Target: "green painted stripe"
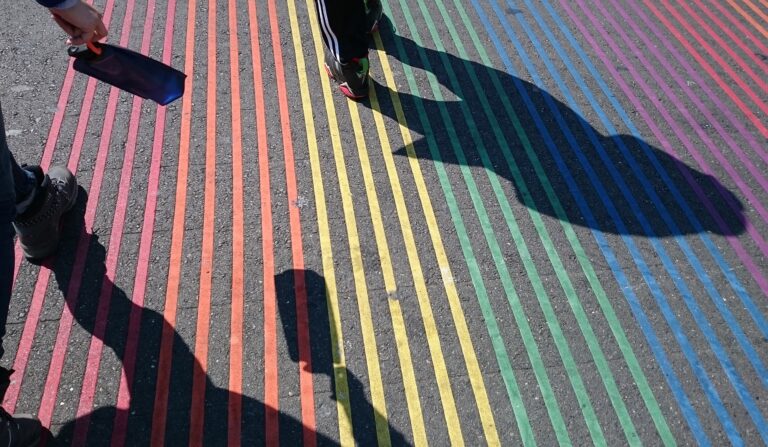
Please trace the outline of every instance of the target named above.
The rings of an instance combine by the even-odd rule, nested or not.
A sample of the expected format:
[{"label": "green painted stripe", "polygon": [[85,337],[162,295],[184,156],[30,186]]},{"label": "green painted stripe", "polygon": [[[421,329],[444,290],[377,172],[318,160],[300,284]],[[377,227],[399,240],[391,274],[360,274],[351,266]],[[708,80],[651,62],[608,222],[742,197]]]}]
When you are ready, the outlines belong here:
[{"label": "green painted stripe", "polygon": [[[510,277],[502,254],[491,228],[491,224],[464,155],[457,143],[458,139],[455,129],[444,105],[442,95],[423,50],[419,50],[431,86],[447,128],[451,142],[467,185],[487,241],[498,270],[511,308],[526,348],[556,434],[560,444],[570,444],[568,433],[551,386],[535,340],[528,324],[526,316]],[[464,255],[469,267],[473,282],[481,300],[487,300],[480,273],[454,197],[435,140],[429,136],[433,134],[421,101],[416,101],[417,108],[425,128],[428,143],[459,237]],[[396,41],[409,85],[418,98],[418,90],[401,43]],[[586,397],[575,362],[571,361],[566,367],[575,389],[581,388],[582,399]],[[402,8],[417,45],[421,46],[420,38],[417,33],[410,12],[401,2]],[[551,306],[544,305],[543,310],[548,313],[547,320],[552,321],[554,317]],[[473,127],[469,127],[478,146],[482,146],[482,142]],[[587,396],[586,401],[581,400],[581,406],[592,410]],[[602,434],[597,424],[592,424],[597,426],[596,439],[602,439]],[[555,335],[560,351],[567,350]],[[500,188],[497,180],[493,188],[498,196]],[[529,421],[521,425],[521,432],[526,431]],[[468,111],[464,109],[466,120],[471,121]],[[515,221],[514,217],[508,215],[507,220]],[[512,212],[507,205],[507,213]],[[564,357],[573,359],[569,354]]]},{"label": "green painted stripe", "polygon": [[[540,277],[520,231],[515,218],[496,175],[493,171],[493,165],[487,154],[483,138],[479,135],[472,113],[463,100],[460,105],[474,143],[477,147],[483,164],[506,221],[510,228],[518,250],[535,292],[577,399],[593,441],[598,445],[605,445],[605,439],[579,371]],[[506,290],[515,293],[503,256],[497,242],[478,190],[470,171],[466,168],[467,162],[459,145],[453,126],[449,126],[448,133],[460,164],[474,205],[503,283]],[[464,96],[459,82],[447,56],[430,14],[425,9],[423,2],[419,1],[421,11],[449,78],[453,91],[460,97]],[[446,122],[451,121],[442,102],[441,94],[430,77],[436,99]],[[405,17],[420,47],[422,47],[409,10]],[[538,217],[537,231],[542,232],[543,224],[537,212],[530,215]],[[502,138],[499,142],[502,148],[508,149],[509,145]],[[486,104],[487,115],[493,116]],[[423,56],[423,48],[418,50]],[[498,138],[498,125],[495,130]],[[555,249],[549,249],[549,255]],[[476,77],[473,81],[477,83]]]},{"label": "green painted stripe", "polygon": [[[496,321],[478,266],[473,255],[470,241],[462,219],[446,173],[440,162],[439,153],[433,139],[427,139],[435,159],[435,163],[445,198],[451,212],[454,223],[477,295],[484,318],[499,366],[500,372],[504,381],[520,431],[524,445],[536,445],[518,385],[513,374],[513,370]],[[406,122],[402,109],[398,107],[397,92],[394,86],[390,86],[395,106],[395,111],[401,124]],[[418,89],[411,69],[406,69],[406,76],[410,89],[418,93]],[[431,128],[422,105],[417,103],[418,112],[427,130]],[[413,159],[417,158],[412,146],[407,144],[406,148],[408,156]],[[398,41],[398,49],[401,55],[401,60],[408,61],[402,46]],[[381,40],[376,35],[376,43],[381,54],[385,54]],[[386,2],[384,7],[387,15],[392,15]],[[528,340],[536,346],[528,328]],[[527,323],[524,317],[521,323],[527,327]],[[544,367],[538,368],[538,372],[543,373]],[[562,439],[568,441],[567,432]],[[427,135],[432,133],[428,130]]]},{"label": "green painted stripe", "polygon": [[[485,96],[480,93],[479,97],[484,110],[492,125],[494,133],[514,178],[514,182],[528,209],[535,226],[569,303],[587,343],[607,392],[614,407],[627,439],[634,446],[639,443],[638,435],[614,378],[608,363],[596,337],[570,278],[549,235],[540,213],[536,212],[530,192],[518,169],[509,145],[494,114]],[[473,85],[478,93],[483,91],[474,68],[468,59],[464,46],[442,1],[437,1],[437,6],[468,72]],[[535,267],[516,222],[507,219],[510,230],[523,258],[526,268],[531,276],[535,276],[535,289],[546,295],[536,273]],[[512,118],[521,139],[529,140],[513,111]],[[467,27],[468,33],[476,44],[479,39],[473,27]],[[540,176],[546,188],[552,189],[547,176]],[[490,160],[486,161],[488,155],[482,152],[483,162],[490,166]],[[463,13],[463,7],[458,3],[456,7]],[[497,177],[493,176],[493,182],[498,182]],[[507,99],[500,91],[499,96]],[[482,46],[477,51],[482,52]]]},{"label": "green painted stripe", "polygon": [[[572,227],[568,222],[561,204],[550,183],[529,141],[517,116],[505,95],[499,79],[482,44],[470,21],[462,4],[454,0],[454,4],[485,66],[497,92],[503,103],[506,113],[512,118],[513,124],[524,145],[526,153],[533,164],[536,173],[542,184],[584,273],[598,300],[599,304],[616,340],[661,438],[666,446],[676,445],[674,438],[620,323],[600,282]],[[588,321],[558,255],[538,214],[532,212],[537,228],[541,228],[539,233],[550,256],[554,263],[555,270],[568,296],[569,301],[575,313],[579,314],[579,323],[588,340],[595,339],[591,326],[583,326],[581,322]],[[590,342],[590,347],[599,367],[599,371],[630,443],[640,443],[636,432],[616,386],[605,359],[596,342]],[[507,160],[524,201],[530,210],[534,208],[534,202],[517,169],[513,158],[510,153]],[[467,57],[464,48],[442,3],[436,2],[463,59]],[[475,88],[479,90],[474,68],[467,64]],[[489,111],[486,100],[481,96],[485,109]],[[502,145],[506,157],[508,146]],[[593,343],[597,347],[598,351],[593,350]]]}]

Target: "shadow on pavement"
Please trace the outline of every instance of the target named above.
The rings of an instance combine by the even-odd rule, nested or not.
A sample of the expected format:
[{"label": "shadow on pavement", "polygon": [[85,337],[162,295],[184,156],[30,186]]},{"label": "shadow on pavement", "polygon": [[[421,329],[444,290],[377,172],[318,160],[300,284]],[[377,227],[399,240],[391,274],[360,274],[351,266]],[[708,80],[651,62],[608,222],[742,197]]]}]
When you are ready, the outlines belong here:
[{"label": "shadow on pavement", "polygon": [[[745,231],[745,217],[741,201],[714,177],[698,171],[660,149],[630,135],[603,135],[586,119],[546,91],[508,73],[419,45],[408,38],[396,34],[391,23],[384,17],[381,26],[381,36],[388,55],[414,68],[421,95],[433,95],[424,73],[431,73],[444,89],[450,90],[450,100],[440,101],[398,92],[409,128],[423,137],[414,142],[415,157],[451,164],[486,168],[510,183],[519,202],[536,211],[578,225],[609,233],[661,237],[707,232],[737,236]],[[541,165],[539,172],[527,153],[504,104],[506,100],[517,116]],[[391,92],[389,88],[373,81],[384,114],[397,122],[395,111],[388,99]],[[562,205],[564,213],[556,211],[548,198],[544,184],[549,186]],[[470,74],[476,72],[483,90],[481,98],[472,85]],[[664,214],[646,191],[655,193],[669,212]],[[567,166],[574,183],[567,182],[562,168]],[[456,82],[452,82],[446,63],[454,70]],[[502,95],[498,94],[493,82],[494,77],[498,79]],[[395,152],[399,155],[410,156],[404,146]],[[482,99],[488,103],[491,119],[483,107]],[[587,218],[584,207],[589,207],[594,218]],[[680,202],[692,210],[687,217]],[[670,179],[666,182],[660,172],[666,172]],[[485,182],[481,175],[475,174],[476,181]],[[616,177],[626,182],[626,187],[621,187]],[[497,135],[501,135],[507,144],[500,144]],[[582,161],[594,171],[589,173]],[[679,202],[673,195],[679,191]]]},{"label": "shadow on pavement", "polygon": [[[295,280],[296,276],[303,276],[306,289],[308,314],[309,316],[308,327],[311,358],[311,370],[314,375],[320,375],[326,378],[334,388],[334,400],[336,395],[335,390],[331,334],[326,283],[322,276],[311,270],[288,270],[276,275],[275,282],[280,316],[291,359],[299,364],[299,351]],[[356,445],[363,446],[380,444],[377,438],[375,420],[380,417],[369,401],[364,386],[358,378],[347,369],[346,375],[355,441]],[[402,434],[390,426],[389,433],[391,445],[396,446],[409,445]]]},{"label": "shadow on pavement", "polygon": [[[194,372],[201,370],[201,366],[185,341],[169,324],[159,312],[136,306],[123,291],[106,277],[105,257],[107,252],[96,234],[91,234],[88,249],[88,255],[76,304],[70,301],[66,303],[79,325],[92,333],[94,328],[100,292],[103,282],[111,292],[110,312],[103,342],[122,362],[125,351],[130,315],[136,311],[140,316],[141,322],[135,370],[128,377],[130,409],[118,409],[113,406],[101,407],[80,418],[66,422],[53,436],[48,445],[71,445],[77,430],[86,429],[88,446],[110,445],[123,434],[124,445],[150,445],[158,357],[161,335],[164,330],[173,332],[173,356],[165,438],[165,445],[189,445],[191,391]],[[206,401],[203,445],[227,445],[228,401],[232,398],[242,399],[242,445],[264,445],[265,406],[262,401],[215,386],[206,376]],[[86,192],[81,189],[77,206],[68,218],[59,255],[55,263],[54,272],[59,290],[66,296],[75,260],[76,233],[83,237],[83,219]],[[327,328],[313,326],[312,356],[317,367],[315,374],[328,374],[332,370],[321,365],[330,365],[330,344],[323,334],[328,334]],[[281,412],[279,418],[281,445],[300,445],[301,434],[305,428],[300,421]],[[328,321],[324,301],[324,283],[322,277],[307,271],[314,315],[324,317],[312,319]],[[280,301],[292,302],[292,275],[280,274],[277,278],[281,289]],[[348,373],[354,400],[364,406],[363,388],[354,376]],[[339,445],[336,441],[317,432],[317,445]],[[366,434],[367,427],[356,427],[356,434],[365,439],[375,439]],[[116,420],[122,420],[127,428],[119,429]],[[291,352],[295,352],[295,335],[293,337]],[[286,333],[295,333],[295,328],[286,329]],[[117,383],[105,385],[117,388]],[[293,361],[299,357],[292,354]],[[393,440],[401,439],[394,435]]]}]

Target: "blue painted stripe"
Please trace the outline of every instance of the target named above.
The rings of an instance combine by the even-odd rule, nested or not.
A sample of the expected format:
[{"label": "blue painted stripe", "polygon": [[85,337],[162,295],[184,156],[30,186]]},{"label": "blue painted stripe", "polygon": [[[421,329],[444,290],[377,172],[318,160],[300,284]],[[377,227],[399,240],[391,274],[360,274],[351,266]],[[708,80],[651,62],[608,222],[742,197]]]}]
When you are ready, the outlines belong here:
[{"label": "blue painted stripe", "polygon": [[[578,43],[548,2],[542,2],[550,14],[564,33],[614,108],[639,142],[645,154],[649,159],[680,207],[696,230],[701,240],[730,284],[733,290],[740,298],[765,338],[768,337],[768,324],[734,273],[732,268],[724,259],[721,253],[710,239],[676,186],[640,134],[638,130]],[[768,387],[768,371],[754,348],[746,336],[696,255],[683,236],[676,236],[676,240],[689,259],[715,305],[721,313],[763,383],[763,387]],[[567,66],[571,71],[582,89],[593,104],[610,133],[619,134],[598,105],[593,100],[593,96],[578,72],[572,70],[574,66],[530,2],[525,0],[530,7],[537,22],[544,31]],[[615,138],[624,156],[656,206],[660,209],[663,218],[674,234],[679,234],[680,230],[661,201],[656,192],[641,171],[637,163],[620,138]]]},{"label": "blue painted stripe", "polygon": [[[626,297],[641,327],[678,402],[685,417],[692,429],[692,433],[700,444],[708,445],[709,441],[704,433],[698,417],[673,370],[667,357],[653,329],[608,243],[600,231],[592,230],[597,242]],[[559,154],[549,133],[520,80],[515,77],[515,83],[539,130],[545,137],[545,141],[559,168],[569,186],[580,209],[591,226],[597,227],[595,219],[581,195],[575,194],[579,189]],[[475,0],[473,4],[490,35],[508,71],[515,76],[515,71],[504,48],[489,21],[485,13]],[[547,97],[551,107],[556,114],[560,125],[564,128],[567,137],[572,147],[576,147],[572,134],[568,130],[551,99]],[[525,61],[526,66],[530,69],[532,65],[525,52],[513,37],[517,49]],[[648,268],[643,261],[638,266],[645,277],[649,276]],[[638,251],[629,239],[630,251],[637,257]],[[508,22],[504,21],[503,25],[507,33],[512,35]],[[499,17],[505,17],[499,12],[497,3],[493,2],[494,8]],[[658,285],[651,279],[650,288],[658,290]],[[671,309],[665,307],[665,314],[671,314]],[[605,201],[605,190],[599,191]],[[688,353],[696,357],[688,345]]]},{"label": "blue painted stripe", "polygon": [[[687,285],[668,256],[659,240],[652,238],[650,240],[658,252],[663,263],[670,273],[671,277],[682,293],[685,301],[695,320],[702,330],[736,391],[740,397],[762,437],[764,442],[768,443],[768,430],[763,416],[704,315],[698,306]],[[768,380],[768,375],[758,355],[748,340],[691,248],[682,236],[676,236],[676,240],[685,253],[712,300],[733,332],[741,347],[764,383]],[[539,25],[545,32],[548,38],[583,92],[586,96],[610,133],[618,134],[576,68],[541,18],[535,6],[528,0],[524,0]],[[636,162],[622,142],[617,137],[622,153],[660,211],[662,216],[675,234],[680,232],[653,189],[642,174]],[[535,36],[523,19],[519,18],[521,23],[570,103],[574,111],[580,113],[578,107],[558,74],[554,69]],[[634,203],[634,198],[621,177],[604,152],[604,148],[600,147],[598,149],[613,177],[629,200]],[[636,213],[649,235],[653,232],[642,213]],[[541,1],[553,17],[559,18],[547,0]],[[614,100],[611,90],[603,87],[605,96]],[[567,27],[561,26],[561,30],[573,39],[572,35]],[[623,120],[630,124],[627,114],[622,113]],[[585,125],[585,130],[592,132],[591,127]],[[724,271],[731,269],[720,265]],[[623,111],[622,107],[616,109]],[[583,50],[580,54],[584,56]],[[601,88],[606,84],[602,83]]]}]

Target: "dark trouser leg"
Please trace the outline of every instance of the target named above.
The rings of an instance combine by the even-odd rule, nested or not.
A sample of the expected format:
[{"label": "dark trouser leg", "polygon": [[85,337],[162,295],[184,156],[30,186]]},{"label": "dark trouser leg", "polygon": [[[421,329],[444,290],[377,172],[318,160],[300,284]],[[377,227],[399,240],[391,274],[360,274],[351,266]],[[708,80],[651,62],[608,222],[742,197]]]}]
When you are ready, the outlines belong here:
[{"label": "dark trouser leg", "polygon": [[316,0],[316,8],[321,29],[321,33],[326,47],[333,54],[337,60],[343,64],[357,58],[367,57],[368,51],[368,39],[364,0]]},{"label": "dark trouser leg", "polygon": [[14,252],[14,232],[12,224],[16,212],[14,178],[13,162],[6,142],[2,113],[0,108],[0,358],[3,354],[2,339],[4,335],[11,295],[15,257]]}]

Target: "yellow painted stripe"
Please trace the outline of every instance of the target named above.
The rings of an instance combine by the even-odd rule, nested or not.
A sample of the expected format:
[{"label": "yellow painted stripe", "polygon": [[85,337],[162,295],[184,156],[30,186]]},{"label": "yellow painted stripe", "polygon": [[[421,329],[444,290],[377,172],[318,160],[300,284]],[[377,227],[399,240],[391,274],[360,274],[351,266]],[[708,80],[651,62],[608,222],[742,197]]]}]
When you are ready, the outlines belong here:
[{"label": "yellow painted stripe", "polygon": [[[345,218],[359,313],[371,391],[371,403],[373,408],[378,442],[382,446],[391,445],[387,417],[387,413],[375,336],[373,326],[363,263],[354,211],[342,147],[338,132],[339,127],[336,117],[330,86],[327,81],[322,84],[338,179],[342,197],[342,205]],[[296,19],[295,4],[293,0],[288,0],[288,5],[298,70],[302,85],[302,95],[305,107],[305,119],[313,116],[310,109],[308,115],[306,108],[309,101],[308,91],[304,91],[307,83],[302,47],[298,39],[300,32]],[[307,137],[310,142],[316,141],[314,132]],[[322,54],[318,53],[318,64],[322,67]],[[338,300],[333,315],[338,319]],[[337,345],[340,351],[342,345]],[[339,335],[341,329],[339,324]]]},{"label": "yellow painted stripe", "polygon": [[[374,35],[378,57],[390,92],[412,172],[442,276],[454,323],[462,350],[487,443],[491,445],[500,445],[499,439],[485,386],[455,285],[427,188],[413,146],[413,141],[402,108],[393,75],[379,35]],[[384,160],[390,176],[398,212],[401,217],[401,225],[414,278],[423,278],[416,255],[416,248],[402,192],[399,187],[399,183],[391,151],[388,146],[382,145]],[[417,294],[424,313],[425,326],[432,325],[427,330],[430,346],[434,343],[439,351],[439,342],[428,302],[423,304],[422,299],[427,294],[423,280],[420,285],[417,281]],[[460,426],[454,409],[451,418],[446,408],[446,418],[449,430]],[[440,388],[449,386],[447,376],[441,377],[438,371],[438,364],[433,357]],[[373,110],[380,110],[375,93],[372,90],[371,101]],[[379,128],[383,126],[381,113],[375,113],[374,117]],[[457,443],[451,434],[454,445]]]},{"label": "yellow painted stripe", "polygon": [[[397,292],[393,269],[379,204],[362,127],[359,116],[357,103],[348,101],[354,131],[371,215],[386,289],[389,296],[388,300],[397,347],[404,387],[414,439],[414,444],[418,446],[428,445],[426,435],[417,385],[412,363],[408,338],[400,304],[396,297],[391,296]],[[383,126],[377,126],[382,147],[390,148],[386,132]]]},{"label": "yellow painted stripe", "polygon": [[338,297],[333,260],[333,254],[328,221],[323,179],[315,128],[313,120],[314,116],[308,82],[306,75],[307,71],[304,59],[294,1],[288,0],[288,5],[291,28],[303,109],[303,114],[306,130],[317,216],[317,220],[323,265],[323,274],[327,291],[327,301],[332,352],[335,390],[339,429],[340,446],[354,446],[354,441],[345,356],[343,347],[344,341],[340,318]]}]

